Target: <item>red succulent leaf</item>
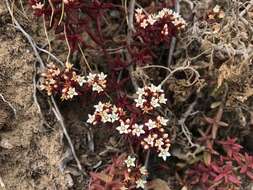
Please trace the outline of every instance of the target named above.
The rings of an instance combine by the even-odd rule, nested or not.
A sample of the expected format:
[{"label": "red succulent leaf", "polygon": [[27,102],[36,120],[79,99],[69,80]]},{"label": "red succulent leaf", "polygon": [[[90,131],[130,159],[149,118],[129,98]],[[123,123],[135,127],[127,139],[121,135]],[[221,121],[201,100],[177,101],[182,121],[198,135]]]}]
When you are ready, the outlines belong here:
[{"label": "red succulent leaf", "polygon": [[249,171],[247,171],[246,174],[252,181],[253,179],[253,173]]},{"label": "red succulent leaf", "polygon": [[235,175],[228,175],[228,180],[238,186],[240,186],[241,182]]}]

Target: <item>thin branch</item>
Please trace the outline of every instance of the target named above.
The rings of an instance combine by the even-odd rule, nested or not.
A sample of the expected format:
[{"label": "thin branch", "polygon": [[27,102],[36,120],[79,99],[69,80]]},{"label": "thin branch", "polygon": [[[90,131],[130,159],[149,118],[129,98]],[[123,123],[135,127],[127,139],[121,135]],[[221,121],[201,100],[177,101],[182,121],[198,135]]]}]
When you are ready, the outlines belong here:
[{"label": "thin branch", "polygon": [[10,102],[6,100],[2,94],[0,94],[1,99],[6,103],[7,103],[9,107],[13,110],[15,116],[16,118],[17,112],[15,108]]},{"label": "thin branch", "polygon": [[52,100],[53,106],[54,106],[53,111],[56,117],[62,128],[64,134],[67,140],[69,145],[74,158],[77,164],[79,170],[83,172],[83,170],[80,162],[76,154],[74,147],[72,143],[72,141],[69,135],[68,134],[63,118],[60,112],[56,102],[55,101],[53,97],[51,97],[51,102]]},{"label": "thin branch", "polygon": [[189,85],[193,85],[196,81],[197,82],[200,76],[197,70],[196,70],[188,65],[187,66],[179,67],[175,69],[170,73],[168,75],[160,84],[161,86],[165,84],[165,82],[177,72],[180,71],[190,70],[194,72],[195,74],[195,80]]},{"label": "thin branch", "polygon": [[[175,49],[176,43],[176,37],[173,36],[171,40],[170,46],[168,59],[167,64],[168,67],[170,67],[172,60],[173,54]],[[175,12],[178,13],[180,13],[180,7],[179,0],[176,0],[175,8]]]},{"label": "thin branch", "polygon": [[197,146],[197,144],[195,144],[192,142],[191,135],[192,137],[191,133],[185,124],[185,122],[188,117],[189,116],[190,116],[197,102],[197,99],[195,99],[195,101],[188,107],[186,111],[182,116],[178,122],[181,127],[181,129],[183,133],[187,139],[191,147]]},{"label": "thin branch", "polygon": [[[135,30],[134,27],[133,21],[135,5],[135,0],[131,0],[129,4],[128,11],[128,25],[127,42],[127,46],[130,47],[131,47],[132,36],[132,32]],[[133,75],[133,67],[134,66],[130,65],[128,69],[132,83],[136,91],[139,87],[136,80],[135,79]],[[132,59],[131,55],[130,54],[128,50],[126,53],[126,58],[129,64],[130,62],[131,64]]]}]

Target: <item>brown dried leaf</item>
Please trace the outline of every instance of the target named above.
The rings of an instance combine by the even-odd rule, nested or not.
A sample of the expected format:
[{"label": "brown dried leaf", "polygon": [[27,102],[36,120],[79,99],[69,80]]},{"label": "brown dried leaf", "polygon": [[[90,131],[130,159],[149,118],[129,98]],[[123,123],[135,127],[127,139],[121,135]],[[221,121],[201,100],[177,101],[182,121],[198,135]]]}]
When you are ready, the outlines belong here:
[{"label": "brown dried leaf", "polygon": [[207,166],[210,165],[211,161],[211,154],[208,152],[204,152],[203,156],[204,162]]},{"label": "brown dried leaf", "polygon": [[112,176],[108,175],[104,173],[97,173],[91,172],[90,175],[94,178],[98,179],[106,183],[108,183],[112,182]]},{"label": "brown dried leaf", "polygon": [[147,186],[147,189],[150,190],[171,190],[168,185],[167,182],[163,181],[165,180],[157,179],[153,179],[155,180],[150,181]]}]

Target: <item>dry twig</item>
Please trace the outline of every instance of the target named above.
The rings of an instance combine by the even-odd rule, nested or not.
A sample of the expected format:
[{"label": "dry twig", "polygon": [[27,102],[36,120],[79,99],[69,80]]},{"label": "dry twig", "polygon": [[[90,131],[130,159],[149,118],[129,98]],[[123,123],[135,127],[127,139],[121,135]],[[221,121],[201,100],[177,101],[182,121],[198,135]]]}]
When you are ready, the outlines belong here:
[{"label": "dry twig", "polygon": [[16,118],[17,112],[15,108],[10,102],[6,100],[2,94],[0,94],[1,99],[6,103],[7,103],[9,107],[13,110],[15,116]]}]

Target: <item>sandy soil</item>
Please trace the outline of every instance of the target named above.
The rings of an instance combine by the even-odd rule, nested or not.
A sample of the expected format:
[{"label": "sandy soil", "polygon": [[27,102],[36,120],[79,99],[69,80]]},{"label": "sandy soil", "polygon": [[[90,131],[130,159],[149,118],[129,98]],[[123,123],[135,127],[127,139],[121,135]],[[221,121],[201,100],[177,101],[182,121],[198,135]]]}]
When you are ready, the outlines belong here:
[{"label": "sandy soil", "polygon": [[13,109],[7,103],[0,99],[0,189],[15,190],[26,190],[35,189],[42,190],[68,189],[68,175],[62,174],[59,170],[59,164],[62,153],[61,137],[59,132],[59,128],[55,125],[52,130],[46,130],[42,123],[36,106],[33,100],[33,69],[35,60],[28,44],[21,35],[17,32],[8,24],[11,20],[2,2],[0,6],[0,94],[11,104],[16,111],[16,116]]}]

